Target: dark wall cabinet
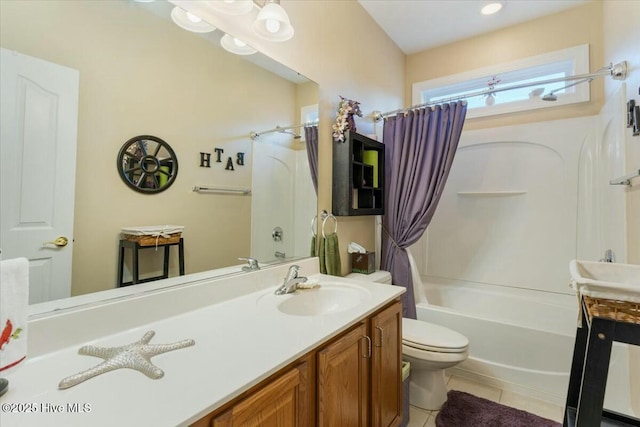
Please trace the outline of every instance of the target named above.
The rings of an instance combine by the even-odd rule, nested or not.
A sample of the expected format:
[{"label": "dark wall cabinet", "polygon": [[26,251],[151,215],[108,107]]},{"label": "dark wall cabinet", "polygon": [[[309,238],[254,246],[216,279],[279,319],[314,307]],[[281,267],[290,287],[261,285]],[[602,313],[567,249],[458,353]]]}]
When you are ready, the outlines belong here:
[{"label": "dark wall cabinet", "polygon": [[360,134],[348,131],[345,135],[345,142],[335,142],[333,148],[333,167],[332,210],[334,215],[343,216],[372,215],[384,215],[384,183],[385,155],[384,144]]}]

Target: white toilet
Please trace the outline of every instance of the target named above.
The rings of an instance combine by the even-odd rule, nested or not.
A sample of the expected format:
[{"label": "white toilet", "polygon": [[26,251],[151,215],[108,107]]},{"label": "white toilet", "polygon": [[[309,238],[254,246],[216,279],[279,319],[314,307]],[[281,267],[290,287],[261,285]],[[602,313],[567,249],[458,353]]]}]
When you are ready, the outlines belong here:
[{"label": "white toilet", "polygon": [[[403,358],[411,364],[410,404],[428,410],[439,410],[448,397],[445,383],[444,370],[454,366],[467,359],[469,341],[465,336],[448,328],[430,323],[412,319],[403,318]],[[391,276],[389,272],[380,270],[368,275],[356,273],[349,274],[347,278],[391,284]]]}]

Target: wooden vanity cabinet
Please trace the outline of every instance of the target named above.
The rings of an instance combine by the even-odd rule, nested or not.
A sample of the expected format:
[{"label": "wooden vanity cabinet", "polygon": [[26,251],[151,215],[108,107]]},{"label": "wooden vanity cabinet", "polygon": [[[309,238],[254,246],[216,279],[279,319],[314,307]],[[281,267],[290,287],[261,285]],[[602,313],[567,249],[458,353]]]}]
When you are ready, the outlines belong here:
[{"label": "wooden vanity cabinet", "polygon": [[398,301],[351,329],[338,339],[319,350],[317,354],[317,397],[318,427],[395,427],[400,425],[402,418],[402,392],[401,303]]},{"label": "wooden vanity cabinet", "polygon": [[364,427],[368,426],[369,412],[369,384],[370,360],[372,347],[366,322],[362,322],[337,340],[317,352],[317,395],[318,427]]},{"label": "wooden vanity cabinet", "polygon": [[307,364],[303,363],[291,369],[281,376],[232,407],[221,415],[214,418],[211,423],[211,427],[258,426],[301,426],[308,425],[310,418],[308,403],[305,398],[309,384],[309,379],[307,375]]},{"label": "wooden vanity cabinet", "polygon": [[195,423],[191,427],[238,427],[242,426],[281,427],[395,427],[400,425],[402,414],[402,359],[401,302],[397,300],[305,356]]},{"label": "wooden vanity cabinet", "polygon": [[289,367],[284,369],[241,395],[228,404],[208,415],[191,425],[191,427],[229,427],[252,426],[276,427],[313,426],[315,422],[315,361],[312,355],[308,355]]},{"label": "wooden vanity cabinet", "polygon": [[402,420],[402,304],[398,302],[371,318],[371,333],[373,344],[373,348],[371,360],[371,426],[378,427],[399,426]]}]

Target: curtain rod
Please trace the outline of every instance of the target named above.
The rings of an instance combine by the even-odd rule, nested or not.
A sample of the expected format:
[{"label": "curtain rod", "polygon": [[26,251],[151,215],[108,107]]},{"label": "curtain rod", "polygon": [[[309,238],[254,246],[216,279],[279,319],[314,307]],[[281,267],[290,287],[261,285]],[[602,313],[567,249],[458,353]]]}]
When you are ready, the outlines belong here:
[{"label": "curtain rod", "polygon": [[316,121],[312,121],[295,125],[285,127],[277,126],[275,128],[259,132],[253,131],[250,132],[250,139],[255,140],[264,134],[276,132],[282,132],[287,130],[294,129],[302,127],[314,126],[318,124],[318,120],[314,120]]},{"label": "curtain rod", "polygon": [[527,83],[501,88],[487,89],[470,93],[433,102],[429,102],[416,105],[383,113],[376,111],[372,113],[374,121],[379,121],[388,116],[400,113],[404,113],[416,109],[448,102],[462,100],[478,96],[487,95],[499,92],[560,82],[580,80],[590,81],[597,77],[611,76],[615,80],[626,80],[628,69],[628,61],[623,61],[614,65],[612,63],[608,66],[602,68],[594,73],[550,79],[542,81]]}]

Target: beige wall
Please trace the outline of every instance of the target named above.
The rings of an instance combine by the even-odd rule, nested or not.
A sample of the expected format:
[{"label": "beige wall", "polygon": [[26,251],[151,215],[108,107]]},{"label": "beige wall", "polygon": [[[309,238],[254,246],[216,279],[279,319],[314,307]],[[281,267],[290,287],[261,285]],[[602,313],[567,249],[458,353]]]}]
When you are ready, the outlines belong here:
[{"label": "beige wall", "polygon": [[[187,273],[239,263],[236,258],[250,254],[251,197],[199,194],[190,191],[194,185],[251,187],[251,144],[248,133],[298,121],[297,98],[307,101],[314,90],[307,88],[298,97],[296,85],[211,45],[203,39],[126,1],[7,2],[2,1],[1,46],[80,70],[80,96],[72,293],[76,295],[114,287],[116,282],[117,241],[122,226],[172,224],[185,225]],[[158,195],[144,195],[129,189],[120,179],[116,170],[116,154],[128,138],[145,134],[160,137],[171,145],[179,158],[179,174],[173,186]],[[240,151],[247,153],[247,165],[232,172],[214,163],[211,169],[199,168],[199,152],[214,153],[214,148],[223,148],[229,157]],[[146,265],[142,272],[161,270],[161,256],[155,256],[153,264]]]},{"label": "beige wall", "polygon": [[[598,0],[563,12],[443,46],[407,56],[407,67],[405,91],[405,102],[408,106],[413,104],[411,97],[413,83],[468,71],[584,44],[589,44],[590,52],[590,70],[594,71],[606,65],[603,58],[602,36],[602,4]],[[489,117],[470,119],[464,123],[467,130],[566,118],[597,114],[603,106],[603,83],[601,78],[591,83],[591,102]]]},{"label": "beige wall", "polygon": [[[608,64],[628,60],[631,68],[626,82],[627,98],[640,102],[638,91],[640,84],[640,2],[629,0],[601,1],[597,0],[576,8],[508,28],[408,56],[405,89],[405,104],[412,104],[411,94],[413,83],[484,67],[489,65],[513,60],[588,43],[590,48],[590,70],[594,71]],[[606,86],[607,96],[620,87],[620,83],[611,79],[597,79],[591,85],[591,101],[573,105],[483,118],[469,119],[465,124],[465,129],[475,129],[592,115],[597,115],[604,104]],[[640,184],[637,179],[627,191],[627,262],[640,263],[640,206]],[[640,167],[640,137],[631,137],[631,130],[627,130],[626,155],[627,169],[631,171]]]},{"label": "beige wall", "polygon": [[[318,83],[320,88],[319,173],[318,208],[331,211],[332,143],[331,126],[334,122],[340,95],[360,102],[365,117],[357,120],[358,132],[370,134],[374,127],[370,114],[374,110],[385,111],[403,107],[404,69],[404,54],[377,25],[363,8],[354,0],[282,0],[281,4],[286,10],[295,29],[295,38],[283,43],[269,43],[255,36],[249,28],[256,13],[232,20],[211,14],[199,12],[218,28],[239,37],[266,54]],[[357,241],[373,251],[374,245],[374,217],[340,217],[338,231],[340,243],[343,273],[350,271],[350,264],[345,248],[351,240]],[[183,1],[181,5],[190,10],[198,9],[198,1]]]}]

